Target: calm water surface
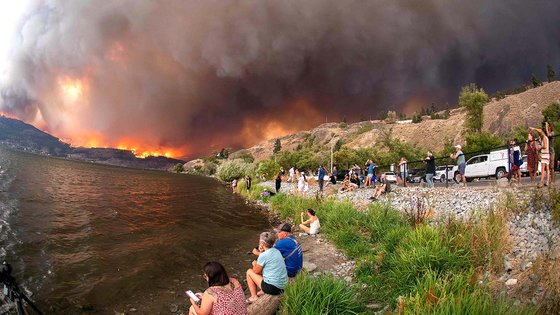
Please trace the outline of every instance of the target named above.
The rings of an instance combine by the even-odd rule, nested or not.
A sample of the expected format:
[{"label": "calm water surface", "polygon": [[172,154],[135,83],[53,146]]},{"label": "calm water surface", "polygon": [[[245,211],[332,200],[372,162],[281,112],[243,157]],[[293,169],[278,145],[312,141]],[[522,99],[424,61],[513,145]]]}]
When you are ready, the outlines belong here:
[{"label": "calm water surface", "polygon": [[14,265],[14,275],[44,312],[58,314],[112,314],[134,308],[141,314],[170,314],[176,307],[185,310],[188,305],[183,292],[189,289],[202,290],[201,267],[209,260],[221,260],[232,275],[242,278],[252,257],[246,253],[256,242],[259,232],[270,227],[264,215],[246,205],[244,201],[214,180],[202,177],[111,167],[36,156],[0,149],[0,257]]}]

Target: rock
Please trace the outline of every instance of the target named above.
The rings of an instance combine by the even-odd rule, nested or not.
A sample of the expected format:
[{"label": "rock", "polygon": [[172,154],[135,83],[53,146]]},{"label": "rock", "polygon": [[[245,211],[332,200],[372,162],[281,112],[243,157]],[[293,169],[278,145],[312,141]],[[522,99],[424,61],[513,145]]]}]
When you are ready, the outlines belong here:
[{"label": "rock", "polygon": [[133,312],[137,312],[137,309],[135,308],[130,308],[129,311],[130,312],[135,313]]},{"label": "rock", "polygon": [[532,263],[533,262],[529,261],[523,264],[521,269],[524,271],[527,269],[531,268],[532,267]]},{"label": "rock", "polygon": [[169,309],[171,309],[169,310],[173,313],[176,313],[177,312],[179,308],[178,305],[174,304],[171,304]]},{"label": "rock", "polygon": [[505,284],[507,285],[505,286],[512,286],[517,284],[518,280],[513,278],[508,280],[507,280]]},{"label": "rock", "polygon": [[317,269],[317,265],[313,263],[306,261],[304,261],[303,266],[303,267],[307,272],[311,273]]},{"label": "rock", "polygon": [[511,261],[507,260],[509,259],[504,259],[504,268],[506,272],[510,273],[513,269]]}]

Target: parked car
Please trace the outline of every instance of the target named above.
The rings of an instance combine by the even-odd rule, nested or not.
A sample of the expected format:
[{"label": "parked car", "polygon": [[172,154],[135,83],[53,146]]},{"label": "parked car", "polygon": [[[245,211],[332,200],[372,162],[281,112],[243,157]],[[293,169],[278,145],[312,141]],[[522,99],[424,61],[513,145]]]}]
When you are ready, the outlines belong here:
[{"label": "parked car", "polygon": [[[529,173],[527,167],[527,156],[525,155],[523,155],[522,159],[523,163],[520,167],[521,172],[522,176],[529,176]],[[541,162],[539,160],[536,172],[536,175],[540,175],[541,166]]]},{"label": "parked car", "polygon": [[395,183],[397,182],[397,180],[396,176],[394,172],[385,172],[386,180],[390,182]]},{"label": "parked car", "polygon": [[[488,178],[493,177],[497,179],[501,178],[505,174],[507,173],[508,167],[508,152],[506,148],[502,150],[493,151],[488,154],[478,155],[471,158],[466,162],[465,174],[467,181],[471,181],[476,178]],[[454,166],[453,171],[454,177],[457,182],[459,182],[460,178],[458,170],[458,166]]]},{"label": "parked car", "polygon": [[409,174],[409,175],[407,178],[408,181],[412,183],[415,183],[426,182],[426,174],[425,170],[414,170],[414,172]]},{"label": "parked car", "polygon": [[434,176],[434,180],[438,180],[445,183],[446,177],[450,182],[453,178],[454,172],[453,173],[453,168],[452,164],[447,166],[439,166],[436,168],[436,172]]}]

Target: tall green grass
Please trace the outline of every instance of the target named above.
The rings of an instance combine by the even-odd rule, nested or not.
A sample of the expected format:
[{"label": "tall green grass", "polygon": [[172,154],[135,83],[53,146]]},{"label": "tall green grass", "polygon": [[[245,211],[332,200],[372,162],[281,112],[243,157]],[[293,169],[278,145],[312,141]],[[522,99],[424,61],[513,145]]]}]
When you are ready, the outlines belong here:
[{"label": "tall green grass", "polygon": [[357,290],[353,286],[348,286],[345,281],[328,276],[311,277],[299,274],[297,278],[286,287],[282,302],[280,314],[285,315],[292,315],[296,314],[307,315],[338,315],[344,315],[361,314],[364,310],[363,303],[357,300],[356,295]]},{"label": "tall green grass", "polygon": [[[514,308],[504,298],[494,299],[486,285],[478,283],[481,270],[500,272],[503,254],[507,246],[507,218],[503,211],[490,211],[466,221],[451,220],[437,225],[421,224],[413,227],[399,211],[385,204],[377,203],[370,205],[366,211],[358,212],[351,203],[332,199],[313,199],[281,194],[266,198],[282,219],[289,219],[299,224],[300,214],[308,208],[314,208],[321,221],[321,232],[356,262],[355,280],[364,286],[359,290],[359,299],[364,301],[390,304],[392,309],[408,314],[520,314],[531,313],[532,309]],[[292,290],[304,293],[299,297],[287,290],[285,308],[291,314],[327,314],[322,303],[323,295],[311,293],[316,284],[330,281],[302,276]],[[303,303],[310,304],[310,311],[294,308]],[[334,291],[342,299],[346,291],[340,288]]]}]

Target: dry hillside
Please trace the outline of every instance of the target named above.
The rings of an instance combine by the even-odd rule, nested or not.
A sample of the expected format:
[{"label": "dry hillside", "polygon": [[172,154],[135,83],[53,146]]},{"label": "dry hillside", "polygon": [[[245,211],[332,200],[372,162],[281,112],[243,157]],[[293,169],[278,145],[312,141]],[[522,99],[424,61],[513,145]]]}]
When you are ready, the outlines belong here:
[{"label": "dry hillside", "polygon": [[[379,140],[382,130],[391,128],[393,137],[422,148],[436,150],[442,149],[446,138],[458,143],[462,141],[461,137],[465,115],[460,109],[453,109],[448,119],[432,120],[425,116],[421,124],[405,123],[387,124],[381,121],[370,121],[355,123],[342,128],[340,123],[325,123],[309,131],[280,137],[282,150],[294,150],[308,138],[313,137],[316,144],[331,145],[339,139],[343,140],[345,144],[352,148],[374,146]],[[560,81],[555,81],[519,94],[509,96],[501,100],[488,103],[484,109],[484,130],[501,135],[508,135],[515,126],[539,126],[543,118],[541,113],[544,108],[553,102],[560,100]],[[272,154],[275,138],[258,144],[252,147],[234,153],[229,157],[234,158],[244,151],[249,151],[257,161],[269,158]],[[363,125],[370,125],[374,128],[365,132],[360,132]]]}]

